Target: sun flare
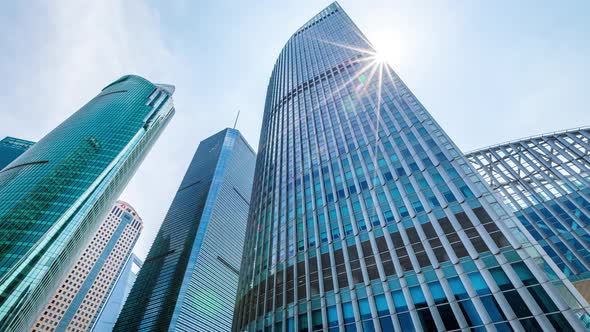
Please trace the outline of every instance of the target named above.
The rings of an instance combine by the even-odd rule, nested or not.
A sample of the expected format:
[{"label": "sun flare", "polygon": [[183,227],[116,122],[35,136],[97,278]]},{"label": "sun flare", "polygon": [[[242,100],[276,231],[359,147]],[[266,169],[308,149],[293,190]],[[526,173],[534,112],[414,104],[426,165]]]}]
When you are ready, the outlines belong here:
[{"label": "sun flare", "polygon": [[375,56],[375,61],[379,63],[385,63],[389,61],[389,58],[386,52],[378,51],[377,51],[374,56]]}]

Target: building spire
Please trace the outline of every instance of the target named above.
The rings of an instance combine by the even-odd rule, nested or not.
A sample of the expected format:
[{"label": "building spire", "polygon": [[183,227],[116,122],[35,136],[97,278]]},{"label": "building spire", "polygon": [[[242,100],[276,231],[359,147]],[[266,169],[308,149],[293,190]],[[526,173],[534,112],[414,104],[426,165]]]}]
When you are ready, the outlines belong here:
[{"label": "building spire", "polygon": [[238,110],[234,124],[233,129],[235,129],[237,124],[238,119],[240,114],[240,110]]}]

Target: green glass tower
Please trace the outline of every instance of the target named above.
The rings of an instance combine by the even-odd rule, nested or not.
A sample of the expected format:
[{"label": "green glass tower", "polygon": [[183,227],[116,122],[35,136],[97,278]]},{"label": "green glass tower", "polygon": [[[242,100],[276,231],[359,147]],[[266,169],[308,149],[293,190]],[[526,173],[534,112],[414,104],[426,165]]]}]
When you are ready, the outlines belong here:
[{"label": "green glass tower", "polygon": [[127,75],[106,86],[99,94],[24,153],[14,162],[0,172],[0,331],[19,331],[27,329],[33,322],[75,260],[82,247],[86,245],[104,217],[174,113],[172,98],[174,86],[154,84],[138,76]]}]

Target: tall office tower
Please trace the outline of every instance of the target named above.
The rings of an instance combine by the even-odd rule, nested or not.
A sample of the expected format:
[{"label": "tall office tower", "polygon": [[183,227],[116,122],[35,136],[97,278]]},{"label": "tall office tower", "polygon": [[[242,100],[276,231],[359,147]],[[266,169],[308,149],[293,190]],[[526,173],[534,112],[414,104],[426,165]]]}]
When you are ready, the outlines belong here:
[{"label": "tall office tower", "polygon": [[501,144],[472,152],[466,155],[476,169],[489,185],[514,212],[521,222],[554,262],[574,284],[586,299],[590,301],[590,128],[583,128],[554,133]]},{"label": "tall office tower", "polygon": [[24,153],[6,169],[0,171],[0,331],[25,330],[32,326],[48,301],[72,267],[79,254],[89,242],[118,196],[174,113],[172,99],[173,87],[168,85],[155,85],[138,76],[124,76],[105,87],[99,94]]},{"label": "tall office tower", "polygon": [[115,326],[114,331],[230,331],[238,280],[238,269],[241,260],[255,164],[255,153],[238,131],[234,129],[226,129],[201,142],[184,177]]},{"label": "tall office tower", "polygon": [[333,3],[295,32],[279,55],[270,79],[264,113],[251,206],[234,319],[234,330],[339,331],[447,331],[472,328],[491,331],[586,330],[588,322],[587,303],[562,273],[528,241],[518,227],[513,213],[499,201],[455,145],[391,68],[380,60],[370,43],[337,3]]},{"label": "tall office tower", "polygon": [[124,267],[104,306],[92,328],[93,331],[101,332],[102,331],[112,331],[113,328],[126,300],[137,277],[137,275],[143,263],[135,254],[131,254],[131,255]]},{"label": "tall office tower", "polygon": [[24,140],[16,138],[11,137],[7,137],[0,141],[0,171],[4,168],[23,153],[35,143],[33,142]]},{"label": "tall office tower", "polygon": [[128,204],[122,201],[118,201],[109,213],[88,245],[79,256],[77,261],[45,307],[43,311],[32,328],[30,332],[53,331],[88,331],[95,321],[127,261],[143,227],[142,220],[134,209]]}]

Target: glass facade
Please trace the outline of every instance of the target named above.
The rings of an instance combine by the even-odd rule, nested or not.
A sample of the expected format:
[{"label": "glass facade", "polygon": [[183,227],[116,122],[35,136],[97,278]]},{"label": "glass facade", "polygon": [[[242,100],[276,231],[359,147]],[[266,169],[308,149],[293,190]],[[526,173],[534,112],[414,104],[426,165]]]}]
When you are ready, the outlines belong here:
[{"label": "glass facade", "polygon": [[112,331],[113,328],[126,300],[137,277],[137,275],[143,263],[135,254],[131,254],[121,273],[104,306],[97,319],[95,324],[92,328],[93,331],[101,332],[104,331]]},{"label": "glass facade", "polygon": [[294,33],[281,52],[271,75],[265,107],[233,327],[234,331],[450,331],[454,330],[493,331],[586,330],[590,327],[586,302],[569,281],[536,244],[528,241],[515,216],[496,196],[450,139],[391,68],[379,59],[370,43],[337,3],[332,3]]},{"label": "glass facade", "polygon": [[590,300],[590,128],[581,128],[524,139],[474,151],[466,155],[476,169],[489,185],[515,213],[518,219],[545,251],[553,261],[576,286],[586,298]]},{"label": "glass facade", "polygon": [[236,129],[226,129],[201,142],[183,179],[129,296],[115,326],[114,331],[219,331],[230,330],[238,279],[238,270],[241,260],[255,164],[255,153]]},{"label": "glass facade", "polygon": [[174,87],[166,85],[155,85],[140,77],[128,75],[115,81],[103,89],[99,94],[29,149],[7,168],[0,171],[0,331],[25,330],[31,326],[72,266],[82,250],[88,243],[112,205],[174,113],[171,97]]},{"label": "glass facade", "polygon": [[35,143],[33,142],[24,140],[16,138],[11,137],[7,137],[0,141],[0,171],[4,168],[23,153]]}]

